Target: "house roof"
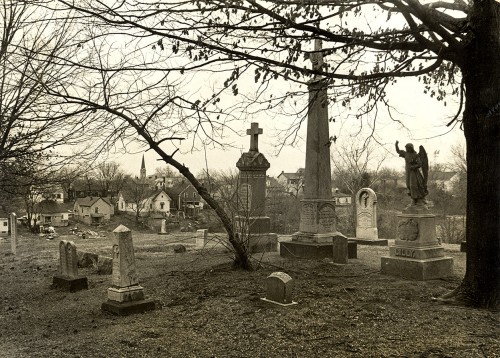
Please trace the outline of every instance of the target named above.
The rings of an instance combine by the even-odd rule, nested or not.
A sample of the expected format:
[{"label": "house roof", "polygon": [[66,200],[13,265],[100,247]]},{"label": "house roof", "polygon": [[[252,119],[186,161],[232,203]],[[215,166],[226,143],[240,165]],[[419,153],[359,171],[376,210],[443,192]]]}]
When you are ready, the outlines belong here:
[{"label": "house roof", "polygon": [[278,177],[283,176],[288,179],[292,180],[293,179],[303,179],[304,176],[302,172],[290,173],[286,173],[282,172]]},{"label": "house roof", "polygon": [[108,199],[109,198],[101,197],[87,197],[83,198],[77,198],[75,203],[76,203],[80,206],[86,207],[90,207],[96,203],[97,201],[101,199],[106,203],[111,206],[111,204]]},{"label": "house roof", "polygon": [[41,214],[54,214],[61,213],[67,211],[59,205],[56,201],[47,199],[40,202],[35,205],[35,211]]},{"label": "house roof", "polygon": [[168,193],[164,190],[159,190],[153,194],[151,198],[152,198],[153,201],[161,194],[163,193],[164,194],[167,196],[167,199],[171,199]]}]

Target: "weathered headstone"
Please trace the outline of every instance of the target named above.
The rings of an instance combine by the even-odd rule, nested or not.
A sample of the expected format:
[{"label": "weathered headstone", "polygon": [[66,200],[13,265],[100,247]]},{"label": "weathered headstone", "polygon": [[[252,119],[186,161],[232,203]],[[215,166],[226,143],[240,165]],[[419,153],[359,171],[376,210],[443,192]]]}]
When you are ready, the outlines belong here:
[{"label": "weathered headstone", "polygon": [[258,149],[258,135],[263,133],[262,129],[258,127],[258,123],[252,123],[251,128],[247,130],[247,134],[251,136],[249,151],[242,154],[236,165],[240,171],[238,192],[239,202],[239,210],[236,220],[237,229],[239,236],[247,245],[249,252],[253,253],[258,252],[277,251],[278,238],[276,234],[270,232],[270,218],[265,215],[266,179],[266,172],[270,165],[265,157]]},{"label": "weathered headstone", "polygon": [[406,186],[412,202],[398,217],[397,238],[394,245],[389,248],[390,257],[381,257],[381,273],[410,279],[421,280],[435,279],[450,276],[453,270],[453,258],[444,256],[444,249],[437,239],[435,217],[428,208],[426,197],[428,193],[427,184],[429,164],[427,155],[424,147],[420,145],[418,154],[414,149],[413,144],[409,143],[405,146],[405,150],[400,150],[396,140],[396,152],[405,159]]},{"label": "weathered headstone", "polygon": [[123,225],[119,225],[113,232],[114,235],[112,252],[113,256],[112,287],[108,288],[107,294],[108,300],[102,304],[102,310],[119,315],[126,315],[135,313],[139,313],[155,309],[155,304],[153,300],[149,299],[145,299],[143,287],[139,285],[138,277],[135,260],[134,250],[131,231]]},{"label": "weathered headstone", "polygon": [[206,229],[199,229],[198,231],[197,229],[196,242],[196,247],[201,248],[205,247],[205,246],[208,242],[208,230]]},{"label": "weathered headstone", "polygon": [[333,237],[333,262],[339,264],[347,264],[348,262],[348,238],[340,234]]},{"label": "weathered headstone", "polygon": [[[306,159],[304,175],[304,197],[301,201],[299,232],[292,235],[292,241],[280,242],[280,255],[285,257],[314,258],[332,258],[333,238],[336,234],[336,228],[335,199],[332,198],[331,181],[330,148],[327,89],[327,82],[322,77],[315,77],[308,84],[309,95],[306,150]],[[315,52],[312,56],[313,69],[321,69],[323,61],[321,44],[321,40],[315,40]]]},{"label": "weathered headstone", "polygon": [[161,224],[160,232],[159,233],[160,235],[164,235],[168,234],[167,230],[166,229],[166,219],[162,219]]},{"label": "weathered headstone", "polygon": [[370,188],[361,188],[356,195],[356,238],[350,239],[359,244],[374,245],[387,246],[389,242],[385,239],[378,239],[377,216],[377,197],[375,192]]},{"label": "weathered headstone", "polygon": [[260,299],[269,303],[276,304],[282,306],[288,306],[298,304],[292,300],[292,295],[293,281],[291,277],[287,274],[283,272],[274,272],[266,278],[266,297]]},{"label": "weathered headstone", "polygon": [[88,289],[88,284],[87,277],[79,276],[78,273],[78,257],[75,244],[71,241],[62,240],[59,244],[59,274],[53,277],[52,287],[67,291],[74,292],[85,289]]},{"label": "weathered headstone", "polygon": [[11,251],[13,255],[17,255],[17,217],[15,213],[11,213],[10,216],[10,226],[11,234],[10,238],[11,246]]}]

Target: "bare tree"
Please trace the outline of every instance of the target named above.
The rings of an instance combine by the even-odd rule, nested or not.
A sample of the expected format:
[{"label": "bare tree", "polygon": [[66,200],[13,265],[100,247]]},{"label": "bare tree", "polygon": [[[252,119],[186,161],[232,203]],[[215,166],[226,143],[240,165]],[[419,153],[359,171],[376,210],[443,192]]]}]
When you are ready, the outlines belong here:
[{"label": "bare tree", "polygon": [[96,166],[95,171],[95,177],[97,184],[101,190],[103,196],[107,196],[111,194],[116,195],[123,187],[125,183],[125,173],[121,169],[118,163],[112,162],[101,162]]},{"label": "bare tree", "polygon": [[[319,1],[271,0],[262,3],[254,0],[238,1],[211,1],[154,3],[121,1],[84,3],[77,9],[81,14],[91,16],[110,32],[119,33],[142,40],[141,50],[148,44],[152,53],[143,64],[142,70],[156,69],[176,80],[194,70],[227,72],[222,88],[213,91],[211,96],[186,102],[178,93],[166,92],[141,120],[136,119],[133,108],[126,113],[110,95],[90,100],[86,106],[105,111],[125,120],[166,162],[173,159],[159,145],[172,137],[156,137],[158,129],[151,125],[152,118],[171,104],[187,109],[185,105],[189,103],[200,123],[215,123],[220,113],[218,106],[224,89],[235,95],[239,95],[238,81],[251,73],[260,88],[253,101],[258,106],[284,108],[289,98],[293,103],[300,91],[290,91],[280,95],[263,97],[273,80],[277,79],[304,84],[314,75],[323,77],[329,82],[330,100],[353,112],[360,124],[366,123],[366,113],[377,113],[381,104],[392,110],[386,91],[387,86],[407,77],[418,77],[426,93],[446,103],[449,95],[458,96],[460,106],[456,116],[448,122],[450,126],[461,122],[467,143],[467,160],[468,174],[467,235],[468,245],[466,273],[461,285],[446,299],[482,307],[498,307],[500,300],[500,257],[498,212],[499,188],[497,184],[500,167],[493,164],[499,151],[498,128],[500,113],[500,65],[500,4],[494,0],[481,0],[421,3],[417,0],[393,0],[386,2],[361,2],[357,0]],[[287,138],[293,139],[303,119],[300,110]],[[312,69],[305,68],[303,58],[315,54],[317,65]],[[108,82],[115,72],[105,72],[102,90],[109,91]],[[173,165],[195,183],[185,167],[179,163]],[[325,47],[310,51],[314,39],[322,41]],[[242,105],[239,113],[244,115],[252,112],[252,106]],[[204,187],[195,184],[201,195]],[[74,8],[74,3],[59,1]],[[363,97],[362,104],[353,102]],[[137,66],[128,69],[138,70]]]}]

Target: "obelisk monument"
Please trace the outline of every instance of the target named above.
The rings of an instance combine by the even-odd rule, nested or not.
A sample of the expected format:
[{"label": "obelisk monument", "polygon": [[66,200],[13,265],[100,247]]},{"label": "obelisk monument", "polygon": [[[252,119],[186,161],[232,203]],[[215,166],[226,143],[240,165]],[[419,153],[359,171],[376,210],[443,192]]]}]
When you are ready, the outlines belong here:
[{"label": "obelisk monument", "polygon": [[[292,235],[292,241],[280,243],[280,255],[286,257],[317,258],[332,258],[333,238],[340,235],[336,230],[335,202],[332,197],[331,182],[330,147],[327,92],[327,84],[324,78],[316,76],[308,84],[309,96],[307,129],[304,197],[301,202],[299,231]],[[323,63],[321,40],[316,39],[314,48],[315,52],[311,56],[313,70],[321,70]]]}]

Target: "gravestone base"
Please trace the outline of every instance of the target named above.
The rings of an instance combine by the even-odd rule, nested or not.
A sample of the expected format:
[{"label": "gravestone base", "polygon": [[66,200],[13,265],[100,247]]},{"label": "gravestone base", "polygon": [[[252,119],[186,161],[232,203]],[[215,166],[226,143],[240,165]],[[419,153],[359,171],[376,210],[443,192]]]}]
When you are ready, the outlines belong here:
[{"label": "gravestone base", "polygon": [[280,256],[283,257],[294,258],[317,259],[332,258],[333,248],[333,237],[331,234],[329,242],[317,243],[319,242],[300,242],[296,241],[280,242]]},{"label": "gravestone base", "polygon": [[273,233],[266,234],[256,235],[251,235],[248,239],[248,249],[249,253],[275,252],[279,251],[278,250],[278,235]]},{"label": "gravestone base", "polygon": [[348,239],[352,242],[354,242],[360,245],[380,246],[388,246],[388,240],[386,239],[371,239],[359,238],[355,237],[357,238],[350,238]]},{"label": "gravestone base", "polygon": [[452,275],[453,269],[453,258],[449,257],[443,257],[424,259],[419,259],[400,257],[381,257],[381,274],[396,276],[402,278],[422,281],[442,278]]},{"label": "gravestone base", "polygon": [[350,238],[348,241],[348,259],[356,259],[357,257],[357,243],[352,241]]},{"label": "gravestone base", "polygon": [[137,301],[144,300],[144,294],[143,287],[138,285],[133,285],[135,286],[125,287],[126,288],[112,287],[108,288],[107,294],[108,300],[117,302],[121,303],[126,302]]},{"label": "gravestone base", "polygon": [[170,233],[166,232],[159,232],[156,234],[161,235],[167,235]]},{"label": "gravestone base", "polygon": [[381,273],[383,274],[396,276],[407,279],[419,280],[421,281],[442,278],[452,275],[453,269],[453,258],[444,256],[444,249],[439,243],[436,236],[435,215],[431,214],[427,208],[419,206],[411,206],[406,209],[398,217],[399,221],[398,226],[398,235],[394,246],[389,247],[389,257],[381,257]]},{"label": "gravestone base", "polygon": [[53,282],[51,287],[57,289],[64,291],[72,292],[76,292],[82,290],[88,290],[88,282],[87,277],[80,277],[72,278],[58,275],[53,277]]},{"label": "gravestone base", "polygon": [[266,234],[270,232],[271,226],[270,222],[270,218],[266,216],[252,216],[248,217],[242,216],[237,216],[235,217],[237,232],[247,232],[258,235],[261,234]]},{"label": "gravestone base", "polygon": [[109,300],[101,305],[101,310],[111,313],[116,315],[123,316],[155,310],[156,306],[155,301],[151,299],[142,299],[144,300],[125,302],[118,302]]}]

